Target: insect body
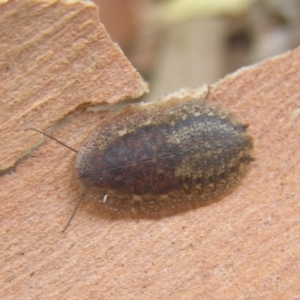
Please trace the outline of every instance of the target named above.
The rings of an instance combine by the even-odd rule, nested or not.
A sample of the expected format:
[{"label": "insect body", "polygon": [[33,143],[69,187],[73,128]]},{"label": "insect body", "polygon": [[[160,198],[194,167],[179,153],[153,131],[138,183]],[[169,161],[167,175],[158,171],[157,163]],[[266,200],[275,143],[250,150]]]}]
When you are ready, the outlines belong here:
[{"label": "insect body", "polygon": [[79,177],[87,190],[91,190],[102,205],[104,209],[121,216],[152,217],[160,217],[185,211],[192,208],[208,204],[217,197],[234,187],[243,176],[249,164],[252,160],[252,139],[246,132],[247,126],[239,122],[230,114],[212,105],[208,104],[206,100],[192,99],[187,100],[175,99],[170,99],[154,103],[137,105],[127,108],[112,118],[104,121],[86,140],[77,155],[76,167]]}]

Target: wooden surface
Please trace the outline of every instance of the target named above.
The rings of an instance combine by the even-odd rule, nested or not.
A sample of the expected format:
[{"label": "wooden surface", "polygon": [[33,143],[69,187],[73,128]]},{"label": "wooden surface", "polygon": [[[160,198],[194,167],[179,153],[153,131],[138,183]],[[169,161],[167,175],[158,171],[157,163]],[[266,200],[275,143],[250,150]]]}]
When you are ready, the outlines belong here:
[{"label": "wooden surface", "polygon": [[62,119],[76,109],[89,105],[95,105],[103,102],[114,103],[124,99],[136,98],[142,95],[147,89],[146,85],[124,56],[118,46],[111,41],[98,17],[98,8],[91,2],[70,1],[62,2],[51,0],[44,1],[12,0],[7,2],[0,0],[0,97],[1,101],[0,130],[0,170],[5,170],[13,166],[16,158],[25,154],[26,150],[32,146],[32,142],[24,132],[25,128],[32,127],[44,130]]},{"label": "wooden surface", "polygon": [[[237,114],[241,120],[250,125],[249,130],[254,140],[256,160],[244,181],[233,193],[217,203],[180,215],[160,220],[107,220],[100,217],[95,203],[84,202],[68,230],[63,235],[61,232],[75,206],[81,191],[74,169],[75,154],[52,141],[48,140],[28,157],[19,162],[14,172],[7,172],[0,178],[1,226],[0,299],[300,299],[299,271],[300,257],[300,184],[300,144],[299,140],[300,124],[300,49],[239,71],[214,84],[210,100]],[[78,56],[73,60],[69,75],[62,76],[61,72],[29,70],[28,64],[35,64],[39,61],[31,58],[26,46],[20,61],[27,67],[19,68],[12,59],[8,69],[1,67],[1,77],[7,80],[1,87],[11,97],[1,97],[1,141],[1,150],[4,156],[10,154],[10,160],[1,160],[2,165],[7,166],[23,151],[30,149],[39,138],[39,134],[21,131],[27,127],[36,127],[43,130],[67,115],[83,103],[107,101],[116,102],[126,97],[140,94],[147,88],[114,44],[110,43],[97,20],[91,19],[95,27],[95,45],[88,56],[100,54],[103,41],[109,56],[112,52],[118,63],[107,73],[106,66],[94,71],[90,69],[95,59],[77,64]],[[57,138],[78,149],[85,137],[106,115],[89,111],[75,114],[73,118],[53,133]],[[55,2],[56,11],[80,8],[79,15],[87,13],[95,8],[81,9],[86,5],[79,2],[75,4]],[[25,8],[17,1],[12,1],[0,7],[0,13],[18,5],[29,11],[35,7],[50,2],[28,2]],[[67,83],[70,97],[66,96],[61,100],[66,88],[65,80],[69,80],[74,71],[77,84]],[[40,92],[31,97],[25,97],[29,83]],[[28,83],[21,84],[20,78],[28,78],[28,72],[33,76]],[[133,76],[128,82],[123,78],[124,70]],[[74,28],[83,22],[72,23],[73,35],[79,31]],[[64,62],[66,53],[57,54],[54,48],[54,52]],[[3,102],[10,108],[14,106],[13,100],[17,101],[14,109],[4,109]],[[50,57],[44,60],[50,66],[54,58]],[[21,120],[19,110],[29,117]],[[10,28],[21,29],[11,21]],[[112,81],[104,76],[112,73]],[[2,67],[4,54],[0,51]],[[52,10],[48,18],[55,16]],[[52,101],[46,104],[50,94]],[[46,82],[57,82],[48,86]],[[47,51],[52,43],[42,51]]]}]

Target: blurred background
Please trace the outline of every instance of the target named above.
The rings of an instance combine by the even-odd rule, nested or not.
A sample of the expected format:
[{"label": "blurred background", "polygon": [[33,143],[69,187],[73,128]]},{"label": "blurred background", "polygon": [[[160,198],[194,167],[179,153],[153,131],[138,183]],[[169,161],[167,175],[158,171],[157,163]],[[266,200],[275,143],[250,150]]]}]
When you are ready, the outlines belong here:
[{"label": "blurred background", "polygon": [[154,100],[167,93],[175,91],[183,87],[193,88],[212,83],[241,67],[253,64],[267,58],[295,48],[300,44],[300,0],[93,0],[100,8],[100,19],[105,26],[113,41],[119,44],[125,54],[134,66],[149,83],[151,92],[150,97]]}]

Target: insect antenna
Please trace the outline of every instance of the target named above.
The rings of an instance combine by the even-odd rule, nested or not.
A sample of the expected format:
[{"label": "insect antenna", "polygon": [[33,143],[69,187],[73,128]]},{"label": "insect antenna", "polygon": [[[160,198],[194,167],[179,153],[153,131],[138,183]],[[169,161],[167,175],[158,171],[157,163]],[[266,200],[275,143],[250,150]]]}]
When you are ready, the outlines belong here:
[{"label": "insect antenna", "polygon": [[83,193],[78,201],[76,206],[74,210],[73,211],[73,212],[64,228],[62,231],[63,234],[69,226],[75,215],[75,214],[77,211],[80,205],[83,201],[85,194],[86,193]]},{"label": "insect antenna", "polygon": [[212,86],[210,85],[207,86],[207,91],[204,98],[205,102],[208,100],[212,89]]},{"label": "insect antenna", "polygon": [[[30,131],[29,130],[37,132],[55,141],[61,145],[76,153],[78,152],[77,150],[71,147],[57,139],[50,135],[37,129],[33,128],[28,128],[24,130],[26,131]],[[69,226],[71,222],[74,217],[77,210],[82,202],[84,198],[85,194],[83,193],[80,198],[72,214],[67,223],[62,231],[63,234]]]},{"label": "insect antenna", "polygon": [[41,131],[34,128],[28,128],[26,129],[25,130],[25,131],[29,131],[29,130],[37,132],[55,141],[63,146],[76,153],[78,152],[77,150],[69,146],[57,139],[50,135],[46,133]]}]

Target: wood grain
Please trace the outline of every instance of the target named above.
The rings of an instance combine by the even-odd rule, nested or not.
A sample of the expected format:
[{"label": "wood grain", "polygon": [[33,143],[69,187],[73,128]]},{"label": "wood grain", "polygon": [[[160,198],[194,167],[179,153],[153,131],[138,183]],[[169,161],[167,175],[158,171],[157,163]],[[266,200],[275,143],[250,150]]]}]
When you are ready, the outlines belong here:
[{"label": "wood grain", "polygon": [[115,103],[121,100],[140,97],[147,90],[147,86],[122,53],[118,46],[111,41],[104,28],[99,21],[98,9],[92,2],[70,1],[66,2],[51,0],[44,1],[14,0],[0,3],[0,83],[0,98],[1,104],[0,125],[0,170],[5,170],[13,166],[17,158],[23,155],[33,143],[23,131],[27,128],[32,127],[44,130],[61,120],[76,108],[103,103]]},{"label": "wood grain", "polygon": [[[300,253],[300,204],[299,200],[300,156],[299,138],[300,126],[300,48],[293,51],[238,71],[217,82],[213,87],[210,100],[237,114],[241,120],[250,125],[249,131],[253,137],[256,160],[244,181],[232,194],[215,204],[162,220],[110,220],[101,218],[95,204],[86,201],[81,207],[69,229],[62,235],[62,230],[72,212],[81,192],[74,168],[75,154],[50,140],[18,164],[14,172],[7,173],[0,178],[1,224],[0,295],[2,299],[286,299],[296,299],[300,297],[299,273]],[[20,131],[28,125],[44,130],[83,103],[103,101],[115,102],[130,95],[143,93],[145,86],[115,45],[108,42],[106,34],[97,32],[104,29],[98,24],[90,54],[79,55],[85,63],[76,63],[78,58],[71,61],[73,67],[77,65],[77,70],[71,69],[62,77],[63,67],[54,72],[51,66],[52,54],[64,62],[73,52],[58,53],[56,48],[48,53],[48,49],[53,44],[66,50],[66,43],[50,43],[39,53],[46,53],[44,58],[45,70],[41,73],[29,69],[29,64],[36,63],[26,45],[22,67],[17,67],[13,59],[1,72],[1,80],[6,79],[4,89],[11,84],[10,91],[22,96],[8,98],[1,95],[2,102],[7,102],[7,107],[1,109],[1,152],[8,155],[2,148],[4,143],[13,147],[9,153],[15,159],[17,153],[30,148],[39,137],[34,133]],[[89,111],[78,114],[54,133],[56,137],[77,150],[87,135],[107,115]],[[54,17],[54,6],[59,11],[77,8],[81,11],[77,16],[88,13],[90,4],[63,2],[38,2],[12,1],[1,5],[0,13],[13,16],[13,12],[51,11],[47,18]],[[97,71],[90,69],[102,48],[102,44],[121,64],[105,64]],[[1,159],[2,165],[7,167],[13,160]],[[131,75],[130,80],[123,79],[124,70]],[[10,29],[21,30],[11,20]],[[70,28],[83,25],[80,21],[73,22]],[[42,26],[43,22],[35,28],[35,33]],[[17,99],[16,106],[12,105],[12,99]],[[106,81],[106,75],[114,78]],[[52,80],[46,80],[46,73]],[[59,29],[49,32],[49,36]],[[99,21],[91,20],[94,25]],[[73,28],[73,34],[79,31]],[[28,88],[31,83],[34,89]]]}]

